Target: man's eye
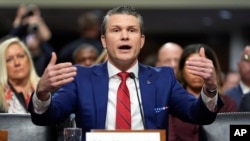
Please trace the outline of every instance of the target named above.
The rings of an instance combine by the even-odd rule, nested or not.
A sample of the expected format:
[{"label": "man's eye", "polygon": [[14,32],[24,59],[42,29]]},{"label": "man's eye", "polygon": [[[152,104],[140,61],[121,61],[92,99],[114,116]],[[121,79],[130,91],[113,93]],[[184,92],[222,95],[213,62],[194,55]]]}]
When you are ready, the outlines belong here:
[{"label": "man's eye", "polygon": [[112,32],[119,32],[119,29],[113,29]]},{"label": "man's eye", "polygon": [[130,29],[129,32],[135,32],[137,30],[134,29]]}]

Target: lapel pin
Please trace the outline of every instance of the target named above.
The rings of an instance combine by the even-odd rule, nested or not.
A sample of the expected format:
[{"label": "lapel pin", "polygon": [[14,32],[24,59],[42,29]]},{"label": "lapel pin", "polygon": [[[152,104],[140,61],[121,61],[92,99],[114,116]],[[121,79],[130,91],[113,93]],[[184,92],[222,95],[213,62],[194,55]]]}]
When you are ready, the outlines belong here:
[{"label": "lapel pin", "polygon": [[151,84],[152,83],[148,80],[147,79],[147,84]]}]

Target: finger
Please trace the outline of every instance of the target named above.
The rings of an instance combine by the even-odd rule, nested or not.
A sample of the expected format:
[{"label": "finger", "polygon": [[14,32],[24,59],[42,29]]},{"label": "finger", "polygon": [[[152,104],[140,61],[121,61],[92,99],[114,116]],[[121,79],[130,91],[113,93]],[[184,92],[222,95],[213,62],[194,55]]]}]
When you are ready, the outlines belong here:
[{"label": "finger", "polygon": [[55,52],[52,52],[51,61],[50,59],[49,66],[54,65],[55,65],[57,60],[57,56],[56,56]]},{"label": "finger", "polygon": [[75,67],[74,68],[71,62],[66,62],[64,63],[60,63],[53,66],[53,70],[60,70],[69,68],[73,67],[74,69]]},{"label": "finger", "polygon": [[52,78],[51,77],[52,86],[57,87],[59,87],[64,84],[68,83],[73,80],[73,79],[76,75],[76,72],[70,72],[68,73],[59,75]]},{"label": "finger", "polygon": [[67,67],[69,68],[65,68],[54,71],[51,71],[49,75],[53,77],[51,77],[52,82],[56,82],[54,81],[65,79],[65,78],[74,76],[76,73],[76,69],[77,71],[76,67]]},{"label": "finger", "polygon": [[74,77],[71,77],[57,81],[53,83],[52,82],[53,87],[57,88],[60,87],[61,87],[61,86],[73,81],[74,79]]},{"label": "finger", "polygon": [[205,58],[206,58],[205,54],[205,50],[204,47],[201,47],[199,52],[200,56],[200,57]]},{"label": "finger", "polygon": [[76,72],[77,68],[76,70],[76,67],[72,66],[73,67],[67,67],[59,69],[55,71],[54,70],[54,75],[62,75],[73,72]]}]

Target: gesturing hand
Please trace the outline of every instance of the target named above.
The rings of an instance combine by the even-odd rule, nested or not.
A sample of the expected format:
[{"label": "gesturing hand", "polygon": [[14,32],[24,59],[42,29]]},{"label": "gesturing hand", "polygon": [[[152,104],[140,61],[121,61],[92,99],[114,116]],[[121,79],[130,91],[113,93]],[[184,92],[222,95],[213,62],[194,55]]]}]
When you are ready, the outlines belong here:
[{"label": "gesturing hand", "polygon": [[212,90],[217,88],[217,86],[216,73],[214,67],[213,62],[207,58],[206,59],[205,52],[205,51],[203,47],[201,47],[199,52],[199,56],[195,57],[192,57],[188,60],[186,62],[187,67],[192,74],[200,76],[204,79],[204,81],[206,88]]},{"label": "gesturing hand", "polygon": [[72,66],[72,63],[68,63],[70,62],[56,64],[57,57],[55,53],[53,51],[51,59],[42,76],[37,86],[37,95],[40,100],[47,100],[49,97],[49,92],[51,92],[55,90],[63,85],[72,81],[73,81],[74,77],[76,74],[76,67]]}]

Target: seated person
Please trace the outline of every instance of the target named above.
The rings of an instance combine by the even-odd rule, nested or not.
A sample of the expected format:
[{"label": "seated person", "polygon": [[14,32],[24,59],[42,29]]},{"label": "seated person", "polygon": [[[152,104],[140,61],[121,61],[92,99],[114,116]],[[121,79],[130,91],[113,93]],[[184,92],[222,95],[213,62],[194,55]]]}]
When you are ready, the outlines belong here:
[{"label": "seated person", "polygon": [[[108,59],[105,63],[98,64],[91,67],[74,66],[69,62],[56,64],[57,58],[55,53],[53,53],[50,62],[40,80],[38,84],[36,94],[35,92],[30,102],[29,109],[33,122],[38,125],[49,125],[57,123],[68,117],[71,113],[75,113],[76,126],[82,129],[82,141],[85,141],[85,133],[93,129],[105,129],[109,130],[122,129],[130,129],[134,130],[147,129],[168,129],[168,116],[170,112],[184,121],[196,124],[211,124],[215,119],[218,111],[223,107],[223,102],[218,94],[217,85],[217,76],[215,71],[207,71],[214,69],[212,61],[205,57],[204,47],[200,49],[200,56],[191,58],[187,64],[188,69],[192,74],[200,76],[205,81],[199,98],[197,99],[183,88],[176,79],[173,69],[169,67],[152,67],[141,64],[138,60],[138,55],[144,44],[145,39],[142,16],[132,7],[128,6],[121,6],[109,10],[103,20],[101,40],[104,48],[107,49]],[[201,73],[202,69],[207,73]]]},{"label": "seated person", "polygon": [[[205,50],[205,57],[212,61],[214,68],[214,70],[208,70],[210,69],[205,70],[205,69],[200,72],[205,74],[209,71],[215,71],[217,75],[216,78],[218,88],[218,92],[222,99],[224,103],[224,104],[223,108],[218,111],[221,112],[236,112],[237,110],[237,106],[235,102],[228,96],[224,95],[222,88],[221,70],[220,67],[217,57],[211,48],[204,44],[192,44],[184,48],[184,49],[183,53],[180,58],[179,67],[177,71],[177,78],[179,81],[188,92],[197,98],[199,98],[200,94],[200,92],[202,89],[204,84],[204,80],[200,76],[194,75],[189,71],[186,64],[192,57],[196,57],[200,56],[199,50],[203,47]],[[182,121],[176,117],[172,116],[170,116],[169,120],[170,124],[169,131],[169,141],[198,141],[199,137],[199,125],[185,122]]]},{"label": "seated person", "polygon": [[73,62],[72,58],[71,57],[73,53],[74,50],[78,47],[83,44],[90,44],[95,47],[98,52],[98,55],[102,52],[103,48],[101,42],[99,38],[100,36],[100,23],[98,14],[93,11],[88,11],[79,16],[77,23],[78,27],[77,31],[79,32],[80,36],[79,38],[74,40],[63,47],[60,51],[58,55],[58,58],[59,62],[69,62],[67,61]]},{"label": "seated person", "polygon": [[242,103],[241,101],[244,96],[250,93],[250,45],[246,45],[244,49],[242,50],[240,59],[237,64],[238,66],[238,71],[240,75],[240,80],[237,84],[237,85],[225,91],[225,94],[229,96],[236,102],[239,109],[240,109],[240,104]]},{"label": "seated person", "polygon": [[52,53],[53,49],[49,43],[48,41],[51,37],[51,33],[48,27],[42,17],[38,6],[30,4],[26,5],[22,4],[18,7],[17,13],[15,19],[13,23],[13,28],[10,32],[10,35],[17,36],[26,44],[30,52],[38,75],[41,76],[48,63]]},{"label": "seated person", "polygon": [[1,62],[0,77],[1,78],[0,85],[0,111],[7,113],[28,113],[27,109],[28,103],[32,94],[36,88],[39,78],[35,70],[33,62],[31,56],[24,43],[15,37],[11,37],[1,41],[0,46],[0,58]]},{"label": "seated person", "polygon": [[98,52],[96,48],[92,45],[90,44],[83,44],[81,45],[77,48],[74,50],[72,57],[73,59],[73,63],[76,64],[84,66],[90,66],[94,65],[98,56]]}]

